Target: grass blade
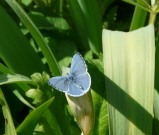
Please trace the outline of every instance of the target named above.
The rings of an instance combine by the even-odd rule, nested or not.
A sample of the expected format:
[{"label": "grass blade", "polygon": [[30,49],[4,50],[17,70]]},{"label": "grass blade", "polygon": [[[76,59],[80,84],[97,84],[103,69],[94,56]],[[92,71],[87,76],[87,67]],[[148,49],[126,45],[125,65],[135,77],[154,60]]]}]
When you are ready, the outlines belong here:
[{"label": "grass blade", "polygon": [[60,74],[60,70],[55,58],[47,44],[43,37],[35,25],[29,17],[21,7],[15,0],[6,0],[6,1],[18,16],[24,24],[28,29],[37,43],[41,49],[43,53],[47,60],[48,64],[50,68],[50,69],[54,75],[58,75]]},{"label": "grass blade", "polygon": [[54,98],[52,98],[50,99],[41,105],[37,108],[32,111],[25,119],[17,129],[17,131],[18,135],[32,135],[35,127],[38,122],[38,121],[49,106],[52,102]]},{"label": "grass blade", "polygon": [[19,83],[20,82],[32,84],[36,85],[35,82],[34,82],[29,78],[25,76],[17,74],[13,75],[9,74],[0,74],[0,85],[8,84],[13,83]]},{"label": "grass blade", "polygon": [[133,16],[132,23],[131,21],[130,31],[135,30],[139,28],[144,26],[146,19],[147,15],[147,11],[146,11],[137,5],[136,4],[135,10]]},{"label": "grass blade", "polygon": [[88,0],[69,0],[70,7],[71,13],[73,18],[78,32],[81,39],[83,43],[86,47],[88,50],[88,45],[95,53],[99,54],[99,51],[100,53],[102,49],[101,38],[101,20],[99,12],[98,5],[96,1],[97,0],[92,0],[90,5],[90,1]]},{"label": "grass blade", "polygon": [[2,105],[2,109],[5,121],[5,134],[8,135],[17,135],[13,121],[10,111],[10,110],[4,96],[2,91],[0,87],[0,104]]}]

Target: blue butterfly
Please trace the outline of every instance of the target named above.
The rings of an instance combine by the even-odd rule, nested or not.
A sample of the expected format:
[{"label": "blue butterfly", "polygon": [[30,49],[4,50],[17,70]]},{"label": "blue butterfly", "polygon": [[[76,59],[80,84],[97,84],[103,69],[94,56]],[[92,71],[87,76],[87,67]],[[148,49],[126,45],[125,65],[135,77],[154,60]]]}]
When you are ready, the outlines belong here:
[{"label": "blue butterfly", "polygon": [[87,67],[85,62],[82,56],[77,52],[73,57],[70,69],[70,73],[66,76],[61,76],[53,77],[48,81],[49,85],[50,85],[56,89],[65,93],[69,95],[74,97],[78,97],[83,95],[89,91],[91,83],[91,78],[88,72],[87,71]]}]

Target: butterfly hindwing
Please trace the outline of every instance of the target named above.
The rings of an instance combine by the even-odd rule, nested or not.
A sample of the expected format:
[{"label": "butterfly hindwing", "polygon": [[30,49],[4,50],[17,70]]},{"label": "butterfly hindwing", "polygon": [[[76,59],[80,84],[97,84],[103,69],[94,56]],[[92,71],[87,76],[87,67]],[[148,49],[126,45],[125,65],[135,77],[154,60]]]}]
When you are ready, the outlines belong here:
[{"label": "butterfly hindwing", "polygon": [[89,74],[87,71],[87,73],[77,76],[74,78],[74,82],[78,85],[82,87],[80,88],[84,90],[83,91],[87,92],[89,90],[91,82],[91,79]]},{"label": "butterfly hindwing", "polygon": [[68,87],[69,81],[66,76],[58,76],[56,77],[52,77],[49,81],[49,85],[50,85],[56,89],[60,90],[60,91],[64,92],[68,91]]},{"label": "butterfly hindwing", "polygon": [[81,96],[86,93],[81,89],[81,87],[76,84],[77,83],[71,82],[69,84],[69,89],[66,93],[71,96],[76,97]]}]

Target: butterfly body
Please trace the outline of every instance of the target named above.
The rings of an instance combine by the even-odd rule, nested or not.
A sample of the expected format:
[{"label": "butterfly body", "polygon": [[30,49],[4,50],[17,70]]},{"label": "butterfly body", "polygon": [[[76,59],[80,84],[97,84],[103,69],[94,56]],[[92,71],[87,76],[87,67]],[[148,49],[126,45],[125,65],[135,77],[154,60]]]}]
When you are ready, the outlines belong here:
[{"label": "butterfly body", "polygon": [[60,91],[64,92],[69,95],[75,97],[81,96],[88,92],[89,89],[91,84],[91,78],[88,72],[87,71],[87,67],[84,60],[80,54],[78,53],[76,53],[73,57],[71,65],[70,72],[67,76],[60,76],[54,77],[49,80],[49,85],[50,85],[56,89],[58,89]]}]

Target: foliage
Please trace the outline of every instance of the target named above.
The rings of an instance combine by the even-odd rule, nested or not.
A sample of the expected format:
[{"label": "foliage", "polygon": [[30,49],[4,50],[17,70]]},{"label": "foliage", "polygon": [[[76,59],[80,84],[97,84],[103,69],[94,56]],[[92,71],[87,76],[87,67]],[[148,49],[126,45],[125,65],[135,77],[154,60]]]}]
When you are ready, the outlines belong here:
[{"label": "foliage", "polygon": [[[157,31],[158,23],[157,24],[158,19],[156,16],[159,10],[158,0],[154,3],[150,4],[149,1],[143,0],[126,0],[122,1],[112,0],[91,0],[91,4],[89,0],[25,0],[6,0],[4,1],[0,1],[0,104],[2,109],[0,109],[0,134],[12,135],[14,134],[23,135],[27,134],[28,135],[47,135],[80,135],[81,131],[68,104],[64,94],[48,86],[48,81],[50,77],[60,75],[63,67],[68,67],[75,52],[79,51],[85,58],[92,80],[91,91],[95,116],[94,126],[90,135],[109,135],[109,126],[107,104],[107,99],[105,88],[105,80],[102,53],[103,55],[102,44],[102,28],[125,31],[134,30],[151,23],[155,24]],[[156,40],[155,81],[155,94],[154,113],[153,134],[159,134],[157,130],[158,126],[158,87],[158,48],[157,46],[159,42],[158,38],[159,34],[156,34]]]}]

